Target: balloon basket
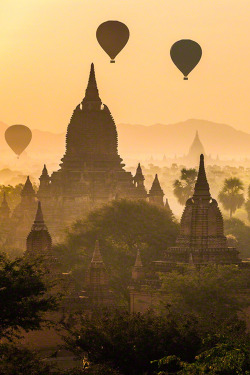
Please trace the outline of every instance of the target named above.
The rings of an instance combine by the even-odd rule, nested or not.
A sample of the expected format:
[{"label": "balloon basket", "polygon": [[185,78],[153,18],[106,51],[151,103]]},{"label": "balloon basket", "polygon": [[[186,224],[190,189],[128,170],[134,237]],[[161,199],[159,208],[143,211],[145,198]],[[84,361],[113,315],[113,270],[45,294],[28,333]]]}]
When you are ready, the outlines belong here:
[{"label": "balloon basket", "polygon": [[184,77],[183,80],[188,80],[188,77]]},{"label": "balloon basket", "polygon": [[115,60],[110,60],[110,63],[115,63]]}]

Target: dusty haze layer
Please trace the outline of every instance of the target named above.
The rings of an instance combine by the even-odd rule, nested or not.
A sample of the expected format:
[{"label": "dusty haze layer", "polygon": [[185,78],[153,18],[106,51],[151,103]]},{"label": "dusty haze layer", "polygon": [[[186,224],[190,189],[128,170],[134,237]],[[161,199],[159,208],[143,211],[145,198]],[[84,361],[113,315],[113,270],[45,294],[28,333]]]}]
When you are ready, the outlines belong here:
[{"label": "dusty haze layer", "polygon": [[[222,123],[228,123],[239,129],[250,132],[250,108],[248,104],[250,79],[248,70],[250,57],[249,44],[249,19],[250,3],[245,0],[222,0],[218,1],[204,0],[143,0],[90,0],[9,0],[0,2],[0,20],[1,24],[0,41],[1,58],[0,63],[0,119],[8,124],[23,123],[34,129],[49,130],[53,132],[64,132],[74,107],[83,97],[91,61],[95,61],[97,77],[101,98],[110,108],[117,123],[138,123],[148,125],[154,123],[172,123],[192,118],[201,118]],[[130,41],[118,57],[116,64],[110,64],[109,59],[96,42],[95,33],[97,26],[108,19],[117,19],[127,24],[131,32]],[[181,74],[172,63],[169,56],[169,49],[174,42],[183,38],[190,38],[200,43],[203,49],[203,56],[201,62],[191,74],[189,82],[183,82]]]}]

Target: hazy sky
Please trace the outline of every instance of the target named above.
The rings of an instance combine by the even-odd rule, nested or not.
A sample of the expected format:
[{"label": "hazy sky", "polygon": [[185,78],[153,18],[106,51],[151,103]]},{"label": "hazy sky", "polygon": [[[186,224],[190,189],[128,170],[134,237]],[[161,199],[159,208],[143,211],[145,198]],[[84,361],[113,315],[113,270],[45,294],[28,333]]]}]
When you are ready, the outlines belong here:
[{"label": "hazy sky", "polygon": [[[138,123],[147,125],[157,123],[170,123],[193,118],[198,118],[227,123],[250,133],[250,108],[249,101],[250,79],[249,71],[250,61],[249,32],[250,15],[250,0],[0,0],[0,119],[10,125],[20,123],[36,128],[58,132],[65,131],[73,110],[83,97],[87,82],[91,61],[95,63],[97,79],[101,98],[109,107],[117,123]],[[118,20],[127,24],[131,33],[130,39],[127,45],[117,58],[116,64],[110,64],[108,57],[97,43],[95,35],[97,26],[108,19]],[[172,44],[179,39],[193,39],[203,47],[203,57],[199,64],[189,77],[189,81],[183,81],[182,76],[170,59],[169,50]]]}]

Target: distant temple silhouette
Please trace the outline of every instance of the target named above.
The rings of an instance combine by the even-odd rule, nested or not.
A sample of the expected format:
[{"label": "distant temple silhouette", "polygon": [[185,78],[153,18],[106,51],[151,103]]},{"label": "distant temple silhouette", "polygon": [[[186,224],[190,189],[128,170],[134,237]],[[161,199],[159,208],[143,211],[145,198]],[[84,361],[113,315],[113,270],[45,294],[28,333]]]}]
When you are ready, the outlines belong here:
[{"label": "distant temple silhouette", "polygon": [[196,165],[197,161],[199,158],[201,154],[205,155],[205,151],[202,143],[201,142],[198,132],[197,130],[196,133],[196,134],[191,146],[187,155],[186,158],[189,162],[190,164],[195,165]]}]

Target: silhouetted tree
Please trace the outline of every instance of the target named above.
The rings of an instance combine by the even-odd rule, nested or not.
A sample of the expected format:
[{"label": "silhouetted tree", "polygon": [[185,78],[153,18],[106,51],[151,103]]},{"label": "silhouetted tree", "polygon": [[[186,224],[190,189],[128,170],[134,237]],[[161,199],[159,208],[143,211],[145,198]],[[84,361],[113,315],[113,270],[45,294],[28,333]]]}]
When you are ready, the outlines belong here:
[{"label": "silhouetted tree", "polygon": [[3,375],[53,375],[62,375],[62,373],[56,372],[38,356],[38,354],[20,345],[6,344],[0,344],[0,374]]},{"label": "silhouetted tree", "polygon": [[194,362],[190,364],[182,361],[177,356],[169,356],[157,361],[159,372],[154,373],[160,375],[174,374],[183,375],[205,375],[203,374],[218,375],[245,375],[249,374],[250,362],[248,348],[244,345],[237,345],[237,343],[218,343],[213,347],[204,351],[196,357]]},{"label": "silhouetted tree", "polygon": [[245,258],[249,258],[250,256],[250,226],[246,225],[244,222],[237,218],[232,218],[224,221],[224,226],[225,234],[228,235],[232,235],[236,238],[237,242],[237,248],[240,252],[240,257],[244,259]]},{"label": "silhouetted tree", "polygon": [[66,328],[69,334],[65,338],[67,350],[68,349],[81,358],[87,357],[90,364],[105,364],[119,371],[124,375],[133,375],[152,374],[150,362],[156,358],[160,358],[166,355],[176,354],[184,360],[191,361],[199,351],[202,342],[196,330],[196,323],[194,319],[184,318],[178,321],[174,316],[166,315],[162,315],[149,311],[144,314],[138,313],[131,313],[124,311],[114,310],[95,311],[91,316],[85,316],[81,315],[79,319],[70,317]]},{"label": "silhouetted tree", "polygon": [[239,311],[250,305],[250,299],[245,291],[250,287],[248,270],[238,268],[236,265],[211,265],[209,266],[204,266],[199,269],[191,266],[187,266],[180,271],[182,272],[174,271],[161,275],[162,285],[162,290],[165,292],[162,297],[163,305],[168,307],[174,313],[183,313],[181,314],[191,313],[203,322],[203,328],[211,330],[218,331],[218,325],[227,327],[228,320],[234,319]]},{"label": "silhouetted tree", "polygon": [[227,179],[226,179],[225,178],[223,187],[218,196],[219,201],[221,202],[225,210],[229,210],[230,214],[230,218],[231,218],[233,213],[244,204],[244,195],[243,193],[244,189],[242,181],[239,178],[233,177]]},{"label": "silhouetted tree", "polygon": [[4,254],[0,254],[0,299],[1,303],[0,314],[0,338],[12,338],[19,335],[22,330],[26,331],[39,329],[41,328],[41,324],[46,322],[43,313],[51,310],[55,310],[57,305],[55,297],[48,295],[48,288],[43,280],[43,272],[20,258],[13,261],[7,259]]},{"label": "silhouetted tree", "polygon": [[193,194],[194,187],[197,175],[197,171],[193,168],[189,169],[184,168],[181,170],[181,174],[180,179],[175,181],[173,185],[174,189],[174,195],[177,197],[178,201],[181,205],[185,205],[186,202]]}]

